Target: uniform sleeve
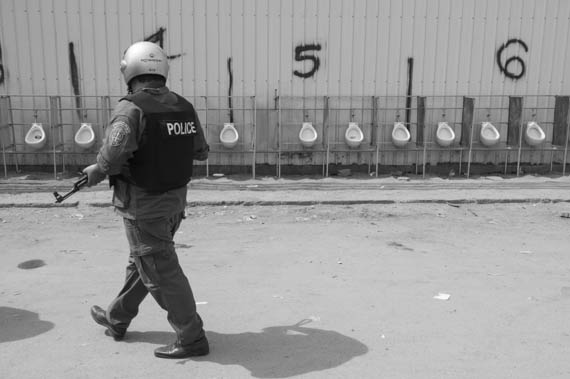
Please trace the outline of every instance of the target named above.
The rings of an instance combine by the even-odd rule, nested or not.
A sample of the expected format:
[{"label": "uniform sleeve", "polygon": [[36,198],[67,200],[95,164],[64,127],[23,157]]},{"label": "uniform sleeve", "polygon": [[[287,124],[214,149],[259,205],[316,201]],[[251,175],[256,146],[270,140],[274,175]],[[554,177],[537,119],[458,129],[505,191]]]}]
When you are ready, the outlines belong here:
[{"label": "uniform sleeve", "polygon": [[204,161],[208,158],[209,146],[207,143],[203,129],[200,122],[197,114],[194,109],[195,122],[197,134],[194,139],[194,146],[193,159],[200,161]]},{"label": "uniform sleeve", "polygon": [[97,163],[105,174],[110,175],[115,175],[120,173],[122,168],[133,155],[138,148],[139,134],[142,113],[138,107],[128,101],[124,100],[117,105],[106,131],[102,146],[97,157]]}]

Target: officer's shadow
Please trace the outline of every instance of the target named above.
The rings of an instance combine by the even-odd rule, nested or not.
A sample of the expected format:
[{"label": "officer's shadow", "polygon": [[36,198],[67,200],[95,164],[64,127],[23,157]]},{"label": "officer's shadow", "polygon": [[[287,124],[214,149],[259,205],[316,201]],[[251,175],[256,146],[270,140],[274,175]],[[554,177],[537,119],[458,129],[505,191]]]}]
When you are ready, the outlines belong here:
[{"label": "officer's shadow", "polygon": [[[250,332],[235,334],[227,334],[208,331],[207,335],[211,348],[211,354],[205,357],[193,358],[193,360],[208,361],[226,365],[240,365],[249,370],[254,378],[284,378],[332,368],[342,365],[353,358],[368,353],[368,347],[357,340],[334,331],[304,327],[312,320],[305,319],[294,325],[269,327],[263,329],[260,333]],[[134,332],[127,340],[166,344],[172,342],[173,333],[148,332],[142,333]],[[177,364],[184,364],[190,360],[182,360]]]}]

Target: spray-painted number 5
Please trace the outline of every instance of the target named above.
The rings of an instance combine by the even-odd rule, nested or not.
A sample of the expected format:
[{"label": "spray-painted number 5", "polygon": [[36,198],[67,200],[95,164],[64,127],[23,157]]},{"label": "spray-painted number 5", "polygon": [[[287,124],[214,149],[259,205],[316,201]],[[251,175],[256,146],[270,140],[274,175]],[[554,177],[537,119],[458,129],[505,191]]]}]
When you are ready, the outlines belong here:
[{"label": "spray-painted number 5", "polygon": [[309,45],[300,45],[295,48],[295,61],[300,62],[307,60],[312,61],[312,67],[309,71],[305,72],[300,72],[296,70],[292,73],[297,76],[303,78],[308,78],[313,76],[319,68],[320,64],[320,59],[314,54],[310,54],[307,52],[314,51],[321,51],[321,44],[311,44]]}]

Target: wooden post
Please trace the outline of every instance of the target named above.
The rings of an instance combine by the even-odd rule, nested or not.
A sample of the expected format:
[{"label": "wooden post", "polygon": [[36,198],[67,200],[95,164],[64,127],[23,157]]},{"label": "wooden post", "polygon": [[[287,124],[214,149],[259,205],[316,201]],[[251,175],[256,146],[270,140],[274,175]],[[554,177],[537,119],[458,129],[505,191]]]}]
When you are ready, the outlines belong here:
[{"label": "wooden post", "polygon": [[474,107],[474,98],[464,97],[463,100],[462,123],[462,128],[460,145],[463,146],[470,145],[471,137],[471,131],[473,123]]},{"label": "wooden post", "polygon": [[521,133],[522,118],[523,98],[521,97],[509,97],[509,110],[508,119],[507,142],[507,146],[519,146]]},{"label": "wooden post", "polygon": [[553,126],[553,136],[552,145],[557,146],[566,146],[568,124],[568,120],[570,97],[568,96],[555,96],[555,104]]},{"label": "wooden post", "polygon": [[370,141],[370,146],[374,146],[377,145],[377,127],[378,129],[377,120],[377,100],[375,96],[372,96],[371,101],[372,99],[372,111],[371,120]]},{"label": "wooden post", "polygon": [[424,145],[425,120],[425,101],[426,97],[422,97],[418,96],[417,99],[417,119],[416,142],[417,145]]}]

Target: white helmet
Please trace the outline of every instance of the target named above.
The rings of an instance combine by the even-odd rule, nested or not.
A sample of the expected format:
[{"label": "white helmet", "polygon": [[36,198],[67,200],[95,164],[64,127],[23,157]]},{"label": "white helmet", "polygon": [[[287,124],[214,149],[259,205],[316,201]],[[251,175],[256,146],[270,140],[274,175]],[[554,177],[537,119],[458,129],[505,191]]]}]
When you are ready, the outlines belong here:
[{"label": "white helmet", "polygon": [[134,43],[125,51],[123,59],[121,62],[121,71],[123,74],[127,86],[133,77],[148,74],[160,75],[166,79],[168,75],[169,67],[167,55],[160,46],[152,42],[144,41]]}]

